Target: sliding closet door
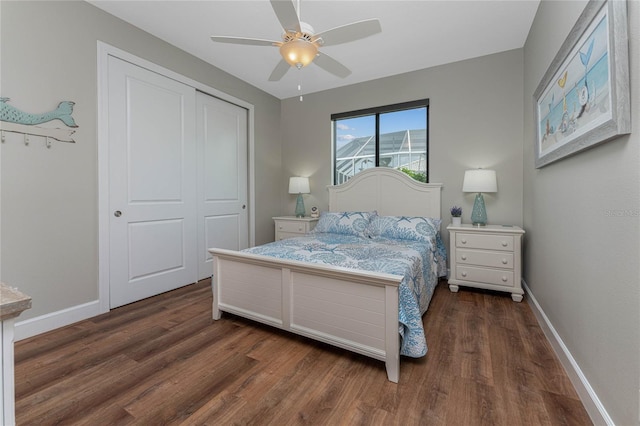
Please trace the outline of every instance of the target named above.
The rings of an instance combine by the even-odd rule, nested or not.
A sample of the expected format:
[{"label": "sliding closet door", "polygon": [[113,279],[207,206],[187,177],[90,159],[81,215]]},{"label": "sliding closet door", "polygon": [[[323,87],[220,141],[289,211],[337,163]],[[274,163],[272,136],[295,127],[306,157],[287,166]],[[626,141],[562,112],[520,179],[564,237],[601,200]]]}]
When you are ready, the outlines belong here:
[{"label": "sliding closet door", "polygon": [[206,249],[214,247],[236,250],[248,247],[247,164],[247,110],[238,106],[211,96],[198,92],[196,97],[197,101],[198,177],[198,267],[200,279],[210,277],[212,273],[211,257]]},{"label": "sliding closet door", "polygon": [[195,89],[166,77],[113,57],[109,57],[108,123],[109,129],[110,280],[110,304],[113,308],[195,282],[198,274],[197,251],[196,150]]}]

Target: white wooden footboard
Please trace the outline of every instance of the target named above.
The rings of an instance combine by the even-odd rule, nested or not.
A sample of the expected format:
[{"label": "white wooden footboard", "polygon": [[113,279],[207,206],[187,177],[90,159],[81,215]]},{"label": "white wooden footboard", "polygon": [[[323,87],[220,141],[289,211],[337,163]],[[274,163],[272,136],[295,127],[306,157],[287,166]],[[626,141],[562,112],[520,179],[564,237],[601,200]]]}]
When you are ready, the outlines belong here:
[{"label": "white wooden footboard", "polygon": [[397,383],[399,378],[398,288],[403,277],[393,275],[359,271],[268,257],[222,249],[210,249],[213,259],[213,319],[219,319],[222,310],[302,335],[377,359],[385,361],[388,380]]}]

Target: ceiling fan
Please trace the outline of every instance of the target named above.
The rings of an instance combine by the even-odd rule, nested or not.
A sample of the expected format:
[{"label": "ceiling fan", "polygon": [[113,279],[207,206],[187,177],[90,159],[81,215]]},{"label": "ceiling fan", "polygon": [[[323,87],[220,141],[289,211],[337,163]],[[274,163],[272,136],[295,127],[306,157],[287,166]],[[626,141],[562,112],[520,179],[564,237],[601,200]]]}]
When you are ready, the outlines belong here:
[{"label": "ceiling fan", "polygon": [[300,21],[300,0],[298,0],[298,9],[294,4],[294,0],[270,0],[271,5],[283,29],[282,41],[277,41],[229,36],[211,36],[212,41],[217,42],[250,45],[279,47],[282,58],[269,77],[269,81],[279,81],[291,67],[302,68],[313,62],[326,71],[339,77],[344,78],[351,74],[350,70],[342,64],[319,50],[322,46],[329,46],[358,40],[381,32],[381,26],[378,19],[370,19],[351,23],[315,34],[312,26],[305,22]]}]

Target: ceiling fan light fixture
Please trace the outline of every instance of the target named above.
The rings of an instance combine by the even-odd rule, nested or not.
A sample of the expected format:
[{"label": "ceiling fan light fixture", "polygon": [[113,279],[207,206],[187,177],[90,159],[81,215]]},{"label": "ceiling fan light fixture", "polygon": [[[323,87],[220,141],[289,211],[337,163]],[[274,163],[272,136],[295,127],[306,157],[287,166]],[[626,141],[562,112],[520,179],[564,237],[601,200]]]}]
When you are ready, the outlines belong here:
[{"label": "ceiling fan light fixture", "polygon": [[299,68],[307,66],[314,60],[318,53],[318,47],[313,43],[305,40],[295,39],[282,44],[280,48],[280,52],[284,60],[292,66]]},{"label": "ceiling fan light fixture", "polygon": [[312,26],[300,20],[300,0],[270,0],[272,8],[283,30],[280,41],[269,40],[232,36],[211,36],[211,40],[215,42],[260,46],[271,46],[279,48],[282,58],[275,67],[269,77],[269,81],[278,81],[293,67],[300,69],[314,62],[320,68],[340,78],[345,78],[352,73],[348,68],[325,53],[319,51],[322,47],[355,41],[381,32],[380,20],[376,19],[368,19],[336,27],[316,34]]}]

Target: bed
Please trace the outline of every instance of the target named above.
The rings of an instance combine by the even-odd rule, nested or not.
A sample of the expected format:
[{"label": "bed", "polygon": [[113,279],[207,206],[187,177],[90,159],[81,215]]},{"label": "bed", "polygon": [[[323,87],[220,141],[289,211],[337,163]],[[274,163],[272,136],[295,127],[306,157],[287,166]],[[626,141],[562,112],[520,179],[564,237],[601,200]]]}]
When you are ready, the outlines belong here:
[{"label": "bed", "polygon": [[[439,235],[441,200],[441,184],[426,184],[417,182],[403,173],[389,168],[373,168],[361,172],[344,184],[329,187],[329,213],[324,213],[314,232],[308,235],[239,251],[214,248],[208,249],[213,258],[212,290],[213,294],[213,319],[218,320],[224,311],[384,361],[388,379],[397,383],[399,378],[400,355],[421,356],[427,352],[421,318],[429,303],[439,276],[446,275],[445,252]],[[398,242],[394,235],[382,234],[389,221],[401,222],[402,232],[427,231],[429,238]],[[396,261],[377,262],[367,255],[380,250],[380,244],[388,253],[400,254]],[[351,235],[341,227],[337,232],[331,221],[343,216],[355,232]],[[370,260],[364,270],[355,268],[357,261],[348,256],[358,254],[361,260]],[[422,272],[425,285],[412,287],[417,271]],[[355,224],[358,216],[368,215],[366,228]],[[410,258],[423,262],[418,266],[403,261]],[[406,300],[412,300],[416,287],[415,301],[406,306]],[[334,262],[340,257],[346,258],[336,266]],[[379,263],[394,264],[390,269]],[[399,263],[408,263],[404,271]]]}]

